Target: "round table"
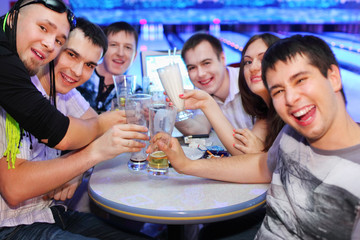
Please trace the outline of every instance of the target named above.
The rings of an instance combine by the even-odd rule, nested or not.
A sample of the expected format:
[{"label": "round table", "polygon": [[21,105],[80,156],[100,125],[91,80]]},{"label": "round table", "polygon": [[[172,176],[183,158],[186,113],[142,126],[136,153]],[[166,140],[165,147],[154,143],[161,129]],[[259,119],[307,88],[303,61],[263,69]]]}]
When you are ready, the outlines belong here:
[{"label": "round table", "polygon": [[89,195],[93,201],[106,211],[118,216],[137,221],[167,224],[189,224],[206,223],[226,220],[241,216],[256,210],[265,204],[266,192],[268,188],[268,184],[243,184],[224,182],[180,174],[177,173],[174,169],[170,168],[168,176],[164,177],[154,176],[149,176],[146,171],[139,172],[135,172],[128,169],[127,164],[130,154],[124,153],[115,158],[100,164],[95,167],[89,183]]}]

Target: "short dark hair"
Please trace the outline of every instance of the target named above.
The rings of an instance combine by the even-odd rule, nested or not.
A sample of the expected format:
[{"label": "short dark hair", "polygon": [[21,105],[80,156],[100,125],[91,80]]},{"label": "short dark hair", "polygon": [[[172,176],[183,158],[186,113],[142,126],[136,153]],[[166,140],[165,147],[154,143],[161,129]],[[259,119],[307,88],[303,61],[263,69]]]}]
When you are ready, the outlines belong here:
[{"label": "short dark hair", "polygon": [[220,56],[223,51],[223,48],[221,43],[219,39],[209,34],[203,33],[197,33],[193,35],[184,43],[181,53],[181,56],[184,61],[185,61],[185,55],[189,50],[193,49],[202,42],[205,41],[209,42],[219,60],[220,58]]},{"label": "short dark hair", "polygon": [[118,21],[120,22],[115,22],[106,27],[104,31],[107,37],[108,36],[111,34],[115,34],[119,32],[124,31],[129,34],[131,34],[134,36],[135,40],[135,46],[137,49],[138,41],[138,34],[136,30],[133,26],[128,23],[123,21]]},{"label": "short dark hair", "polygon": [[84,18],[79,17],[77,20],[76,28],[74,29],[80,29],[84,34],[86,38],[90,39],[93,44],[102,48],[103,50],[103,56],[106,52],[108,47],[108,43],[107,38],[105,34],[101,28],[97,25]]},{"label": "short dark hair", "polygon": [[[298,55],[305,56],[308,58],[311,65],[319,69],[320,73],[325,77],[327,77],[327,73],[332,65],[339,66],[334,54],[328,44],[323,40],[317,37],[310,35],[301,35],[297,34],[287,38],[280,40],[269,48],[265,54],[262,61],[262,78],[265,86],[268,87],[266,76],[266,72],[270,69],[275,69],[275,65],[278,61],[287,62],[292,59],[294,59]],[[346,98],[343,89],[340,90],[346,103]]]}]

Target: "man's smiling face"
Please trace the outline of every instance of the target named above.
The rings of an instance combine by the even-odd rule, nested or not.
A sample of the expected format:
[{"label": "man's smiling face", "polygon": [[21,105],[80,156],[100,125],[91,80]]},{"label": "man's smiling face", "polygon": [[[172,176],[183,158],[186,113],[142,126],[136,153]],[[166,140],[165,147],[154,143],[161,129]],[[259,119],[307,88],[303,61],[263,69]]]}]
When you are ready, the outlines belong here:
[{"label": "man's smiling face", "polygon": [[218,57],[210,43],[207,41],[202,41],[194,48],[187,51],[185,55],[185,61],[187,68],[189,76],[194,86],[205,91],[210,94],[215,94],[221,87],[224,81],[226,70],[225,58],[223,53]]},{"label": "man's smiling face", "polygon": [[55,61],[55,68],[56,90],[58,92],[64,94],[68,92],[72,89],[81,85],[90,78],[95,68],[103,53],[103,49],[99,46],[94,45],[89,38],[85,37],[83,32],[79,29],[75,29],[69,34],[69,39],[64,48],[60,54]]},{"label": "man's smiling face", "polygon": [[328,71],[328,76],[324,77],[318,69],[309,63],[307,56],[298,54],[286,62],[278,61],[275,65],[275,69],[268,69],[266,76],[267,81],[274,107],[281,118],[301,134],[307,138],[310,143],[315,143],[326,138],[329,132],[336,133],[336,127],[337,109],[336,97],[335,93],[340,91],[341,87],[337,82],[341,82],[338,68],[334,65]]},{"label": "man's smiling face", "polygon": [[41,4],[31,4],[20,9],[18,17],[16,39],[17,46],[17,51],[20,58],[29,72],[31,76],[36,74],[40,67],[48,63],[56,57],[65,43],[70,30],[70,26],[67,17],[67,13],[58,13],[45,7]]},{"label": "man's smiling face", "polygon": [[125,73],[127,69],[131,66],[136,56],[137,51],[136,50],[136,43],[135,36],[131,33],[125,31],[121,31],[116,33],[112,33],[108,35],[108,49],[104,57],[103,62],[105,68],[107,72],[113,75],[119,75]]}]

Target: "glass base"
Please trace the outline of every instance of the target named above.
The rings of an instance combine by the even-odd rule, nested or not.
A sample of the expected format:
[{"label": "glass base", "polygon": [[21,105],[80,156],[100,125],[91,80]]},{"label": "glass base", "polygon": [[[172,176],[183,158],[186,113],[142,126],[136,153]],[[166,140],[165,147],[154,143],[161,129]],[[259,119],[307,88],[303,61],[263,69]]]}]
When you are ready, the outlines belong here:
[{"label": "glass base", "polygon": [[145,170],[147,167],[147,162],[146,160],[138,161],[134,161],[130,159],[128,163],[128,167],[130,170],[137,171]]},{"label": "glass base", "polygon": [[187,110],[183,110],[183,111],[178,112],[176,118],[176,122],[178,122],[186,120],[192,117],[193,113],[191,111]]},{"label": "glass base", "polygon": [[168,168],[153,168],[148,166],[147,169],[147,171],[150,175],[157,176],[167,175],[168,173]]}]

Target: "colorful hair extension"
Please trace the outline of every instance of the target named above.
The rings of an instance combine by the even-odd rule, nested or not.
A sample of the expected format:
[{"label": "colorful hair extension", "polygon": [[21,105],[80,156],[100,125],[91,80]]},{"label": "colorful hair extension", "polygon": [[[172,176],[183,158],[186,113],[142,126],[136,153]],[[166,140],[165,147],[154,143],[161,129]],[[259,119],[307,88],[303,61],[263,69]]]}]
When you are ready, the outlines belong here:
[{"label": "colorful hair extension", "polygon": [[13,168],[15,168],[15,164],[16,156],[20,152],[19,147],[21,135],[20,130],[19,124],[7,113],[6,116],[6,130],[7,148],[3,155],[7,157],[8,167],[8,169]]}]

